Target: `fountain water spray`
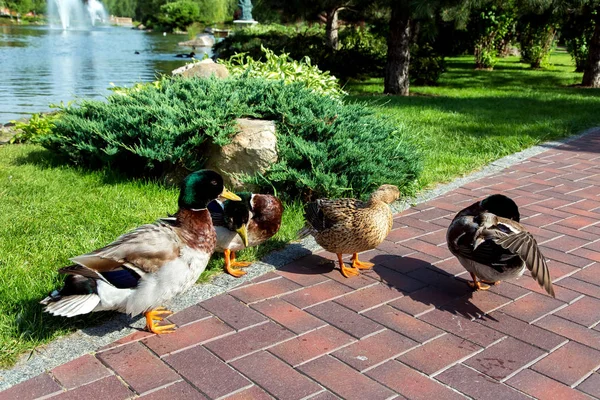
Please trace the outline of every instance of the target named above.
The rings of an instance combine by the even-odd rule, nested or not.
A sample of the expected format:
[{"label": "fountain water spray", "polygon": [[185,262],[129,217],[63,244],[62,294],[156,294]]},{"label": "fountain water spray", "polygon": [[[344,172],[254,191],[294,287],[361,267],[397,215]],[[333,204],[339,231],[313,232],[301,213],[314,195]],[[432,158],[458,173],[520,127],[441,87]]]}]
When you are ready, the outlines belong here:
[{"label": "fountain water spray", "polygon": [[70,29],[88,29],[99,21],[104,22],[108,20],[107,12],[101,2],[97,0],[49,0],[47,4],[48,10],[48,14],[50,21],[59,19],[63,30]]}]

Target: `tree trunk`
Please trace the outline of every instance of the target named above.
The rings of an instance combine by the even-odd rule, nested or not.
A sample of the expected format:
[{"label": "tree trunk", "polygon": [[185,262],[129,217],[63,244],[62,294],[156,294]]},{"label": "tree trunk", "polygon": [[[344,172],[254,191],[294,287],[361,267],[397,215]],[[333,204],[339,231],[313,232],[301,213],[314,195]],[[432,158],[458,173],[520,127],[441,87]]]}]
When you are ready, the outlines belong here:
[{"label": "tree trunk", "polygon": [[339,26],[338,22],[338,18],[339,8],[335,8],[326,12],[326,38],[328,47],[329,47],[335,50],[339,50],[338,30]]},{"label": "tree trunk", "polygon": [[384,83],[384,93],[405,96],[409,96],[409,74],[410,52],[410,11],[408,6],[404,1],[396,0],[392,8],[390,23],[390,30],[388,38],[388,44],[387,59]]},{"label": "tree trunk", "polygon": [[593,35],[590,42],[589,47],[588,61],[583,76],[582,85],[595,88],[600,88],[600,17],[597,16]]}]

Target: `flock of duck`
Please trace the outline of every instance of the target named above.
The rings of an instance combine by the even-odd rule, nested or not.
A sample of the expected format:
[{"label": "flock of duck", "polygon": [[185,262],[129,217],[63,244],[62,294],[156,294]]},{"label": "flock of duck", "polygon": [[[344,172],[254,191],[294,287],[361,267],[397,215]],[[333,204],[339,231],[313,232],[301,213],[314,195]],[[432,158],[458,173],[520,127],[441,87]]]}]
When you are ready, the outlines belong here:
[{"label": "flock of duck", "polygon": [[[204,270],[214,251],[224,252],[226,272],[236,277],[244,275],[242,268],[250,264],[236,261],[235,252],[250,246],[256,246],[273,236],[280,228],[283,211],[282,202],[273,195],[231,192],[224,187],[222,176],[212,170],[200,170],[187,176],[181,184],[177,211],[174,215],[140,227],[121,236],[107,246],[70,259],[75,264],[59,269],[66,277],[64,286],[41,301],[48,313],[68,317],[104,310],[116,310],[133,316],[144,313],[148,330],[157,334],[174,332],[175,324],[159,325],[160,320],[171,314],[162,304],[192,286]],[[495,194],[475,203],[459,212],[450,224],[447,233],[447,246],[473,278],[469,285],[476,290],[485,290],[503,280],[521,276],[526,269],[550,295],[554,295],[547,264],[532,235],[519,223],[520,216],[516,203],[505,195]],[[392,185],[381,185],[366,202],[353,199],[320,199],[305,205],[306,224],[298,236],[312,235],[323,248],[337,255],[341,272],[347,278],[358,275],[360,270],[373,268],[373,263],[359,261],[357,253],[376,248],[391,231],[393,220],[390,204],[399,198],[399,189]],[[352,254],[350,266],[343,263],[342,254]]]}]

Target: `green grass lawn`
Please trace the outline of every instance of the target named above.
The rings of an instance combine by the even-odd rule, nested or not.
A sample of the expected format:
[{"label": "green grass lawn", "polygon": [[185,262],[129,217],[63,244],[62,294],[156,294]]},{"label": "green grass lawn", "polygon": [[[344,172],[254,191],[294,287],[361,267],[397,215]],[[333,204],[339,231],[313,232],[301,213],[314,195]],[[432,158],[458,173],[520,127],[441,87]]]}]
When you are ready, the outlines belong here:
[{"label": "green grass lawn", "polygon": [[[42,306],[37,303],[52,290],[60,286],[63,278],[56,273],[59,267],[68,265],[70,257],[89,252],[108,243],[129,230],[176,211],[178,191],[150,182],[122,179],[117,175],[104,172],[90,172],[57,164],[46,149],[32,145],[0,146],[0,216],[3,222],[0,226],[0,367],[10,366],[21,353],[78,328],[89,326],[109,317],[111,313],[101,313],[71,319],[55,317],[41,312]],[[242,260],[256,260],[275,248],[280,248],[293,239],[303,219],[301,204],[287,204],[281,231],[270,241],[260,246],[244,250],[238,258]],[[223,261],[220,255],[214,257],[200,280],[205,281],[209,276],[222,271]]]},{"label": "green grass lawn", "polygon": [[[106,313],[70,319],[53,317],[42,313],[38,301],[63,282],[56,269],[68,263],[68,258],[101,247],[125,232],[175,211],[178,192],[155,183],[123,178],[109,172],[91,172],[57,163],[48,151],[33,145],[0,146],[0,259],[0,367],[10,366],[20,354],[65,333],[97,323],[111,315]],[[581,74],[574,73],[570,57],[565,53],[555,53],[551,59],[552,66],[547,70],[533,72],[515,58],[502,59],[493,71],[474,71],[472,57],[456,57],[448,60],[448,69],[437,87],[412,87],[413,96],[407,98],[377,95],[382,92],[382,80],[354,83],[347,88],[352,92],[351,100],[367,103],[394,120],[400,132],[421,151],[425,167],[419,183],[421,188],[449,180],[479,168],[496,159],[544,141],[564,137],[600,124],[600,91],[570,87],[581,80]],[[268,244],[239,253],[240,260],[254,260],[292,240],[302,223],[302,204],[287,204],[281,231]],[[216,255],[200,280],[205,280],[222,269],[222,256]]]},{"label": "green grass lawn", "polygon": [[446,182],[477,169],[496,159],[545,141],[566,137],[591,127],[600,125],[600,90],[578,88],[571,85],[581,83],[582,73],[574,73],[574,67],[569,55],[562,50],[552,54],[550,69],[536,71],[528,69],[528,65],[520,63],[517,57],[502,58],[492,71],[477,71],[473,69],[473,56],[454,57],[447,59],[447,72],[442,75],[438,87],[411,87],[412,97],[381,96],[383,89],[382,79],[350,84],[346,89],[351,92],[353,101],[360,101],[377,107],[380,113],[393,118],[406,140],[415,144],[421,150],[424,161],[424,170],[420,179],[420,187],[428,187],[437,183]]}]

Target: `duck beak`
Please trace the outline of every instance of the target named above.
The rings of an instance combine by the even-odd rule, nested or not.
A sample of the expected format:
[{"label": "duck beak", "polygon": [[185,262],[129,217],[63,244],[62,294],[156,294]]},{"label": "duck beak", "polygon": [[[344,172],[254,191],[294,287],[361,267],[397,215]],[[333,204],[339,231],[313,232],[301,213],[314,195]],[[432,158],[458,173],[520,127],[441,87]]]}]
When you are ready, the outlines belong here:
[{"label": "duck beak", "polygon": [[240,228],[236,229],[236,231],[239,235],[241,238],[243,242],[245,247],[248,247],[248,240],[247,231],[247,227],[246,225],[242,225]]},{"label": "duck beak", "polygon": [[225,188],[223,188],[223,190],[221,194],[220,193],[220,197],[224,197],[223,198],[235,201],[241,201],[241,198],[234,193]]}]

